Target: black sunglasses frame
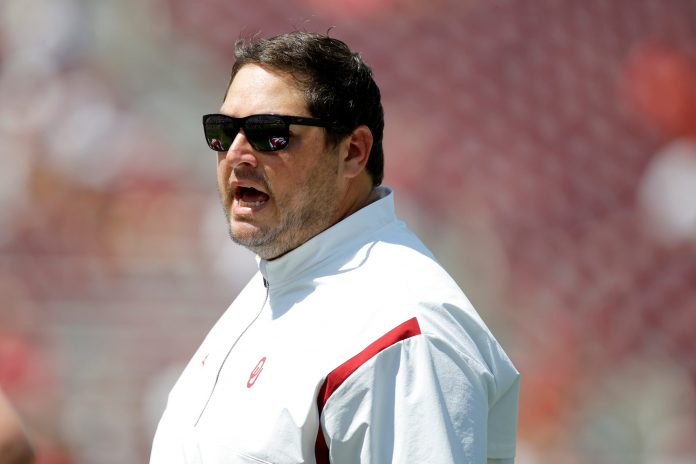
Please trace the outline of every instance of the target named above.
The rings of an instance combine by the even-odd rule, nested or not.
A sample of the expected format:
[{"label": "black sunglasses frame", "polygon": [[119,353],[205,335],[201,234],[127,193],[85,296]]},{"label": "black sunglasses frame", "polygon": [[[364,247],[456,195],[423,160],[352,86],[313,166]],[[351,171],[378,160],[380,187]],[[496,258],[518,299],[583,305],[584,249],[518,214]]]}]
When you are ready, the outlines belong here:
[{"label": "black sunglasses frame", "polygon": [[[287,147],[289,143],[289,128],[290,124],[321,127],[330,127],[327,122],[319,118],[271,114],[255,114],[239,118],[221,114],[205,114],[202,119],[206,141],[211,149],[218,152],[227,152],[241,128],[244,130],[246,138],[255,150],[263,152],[279,151]],[[226,141],[221,140],[221,135],[225,135]],[[215,129],[210,127],[214,125],[222,127]],[[252,126],[256,122],[256,127]]]}]

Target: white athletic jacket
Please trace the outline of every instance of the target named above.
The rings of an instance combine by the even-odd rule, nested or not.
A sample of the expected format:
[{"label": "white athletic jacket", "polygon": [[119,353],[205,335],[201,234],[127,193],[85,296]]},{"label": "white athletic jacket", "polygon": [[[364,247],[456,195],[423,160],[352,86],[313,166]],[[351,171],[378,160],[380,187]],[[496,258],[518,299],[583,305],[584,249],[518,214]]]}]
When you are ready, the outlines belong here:
[{"label": "white athletic jacket", "polygon": [[255,275],[210,332],[172,390],[153,443],[150,464],[315,463],[431,463],[511,463],[514,457],[519,387],[518,372],[451,277],[438,264],[423,244],[395,217],[392,192],[382,188],[383,198],[365,207],[284,256],[271,261],[259,260],[259,272]]}]

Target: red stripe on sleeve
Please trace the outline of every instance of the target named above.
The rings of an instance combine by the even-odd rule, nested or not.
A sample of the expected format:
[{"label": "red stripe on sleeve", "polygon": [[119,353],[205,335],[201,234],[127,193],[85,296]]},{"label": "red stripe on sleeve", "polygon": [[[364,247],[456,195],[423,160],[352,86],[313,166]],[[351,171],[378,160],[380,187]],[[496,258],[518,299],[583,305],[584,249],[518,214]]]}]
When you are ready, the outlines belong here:
[{"label": "red stripe on sleeve", "polygon": [[[358,354],[336,368],[328,374],[318,393],[317,400],[319,415],[321,416],[323,410],[326,403],[333,393],[341,386],[343,382],[361,366],[373,357],[385,349],[399,342],[414,336],[422,334],[416,317],[414,317],[391,330],[379,338]],[[315,446],[316,464],[329,464],[329,454],[328,447],[325,441],[321,426],[320,425]]]}]

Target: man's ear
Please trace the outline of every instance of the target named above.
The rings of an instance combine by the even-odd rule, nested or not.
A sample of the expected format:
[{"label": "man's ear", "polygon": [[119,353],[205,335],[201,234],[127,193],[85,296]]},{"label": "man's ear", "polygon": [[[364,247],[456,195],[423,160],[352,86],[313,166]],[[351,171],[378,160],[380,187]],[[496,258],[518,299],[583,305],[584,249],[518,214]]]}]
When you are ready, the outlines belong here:
[{"label": "man's ear", "polygon": [[359,175],[364,169],[369,157],[373,142],[373,136],[370,129],[365,125],[360,125],[353,130],[346,140],[347,145],[345,151],[341,152],[342,157],[341,161],[345,177],[353,178]]}]

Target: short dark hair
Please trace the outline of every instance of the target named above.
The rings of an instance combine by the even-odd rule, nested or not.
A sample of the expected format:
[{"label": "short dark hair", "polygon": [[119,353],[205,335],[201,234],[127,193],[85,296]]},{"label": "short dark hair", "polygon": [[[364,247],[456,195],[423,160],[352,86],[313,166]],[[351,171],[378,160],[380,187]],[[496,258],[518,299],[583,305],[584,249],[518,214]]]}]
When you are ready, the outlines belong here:
[{"label": "short dark hair", "polygon": [[235,45],[235,58],[230,83],[241,68],[249,63],[264,66],[289,74],[297,81],[304,93],[308,108],[312,116],[327,120],[331,125],[327,130],[327,143],[334,146],[360,125],[365,125],[372,131],[373,143],[365,170],[371,175],[373,185],[380,185],[383,179],[384,159],[382,144],[384,124],[384,115],[379,88],[374,80],[372,71],[357,52],[353,52],[343,41],[324,35],[301,31],[297,31],[266,39],[254,38],[238,40]]}]

